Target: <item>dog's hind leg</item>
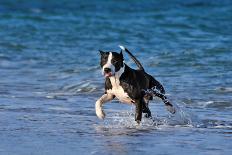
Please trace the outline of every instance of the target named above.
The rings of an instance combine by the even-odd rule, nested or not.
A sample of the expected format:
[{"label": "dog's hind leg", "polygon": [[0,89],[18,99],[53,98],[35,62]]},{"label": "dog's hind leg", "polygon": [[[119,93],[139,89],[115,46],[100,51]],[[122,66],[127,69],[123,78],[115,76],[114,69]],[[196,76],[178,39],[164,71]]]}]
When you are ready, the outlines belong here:
[{"label": "dog's hind leg", "polygon": [[173,115],[176,111],[174,107],[169,101],[166,96],[158,91],[154,90],[152,90],[154,95],[160,98],[161,98],[165,105],[168,111],[172,113]]},{"label": "dog's hind leg", "polygon": [[103,119],[105,118],[105,114],[102,108],[102,105],[108,101],[112,100],[115,96],[112,94],[104,94],[102,97],[97,100],[95,106],[96,114],[98,118]]},{"label": "dog's hind leg", "polygon": [[141,112],[146,113],[145,116],[147,118],[152,118],[150,109],[149,108],[149,101],[152,100],[153,100],[153,93],[150,91],[143,90],[142,92],[143,100],[142,99],[143,103],[142,106],[143,104],[143,111]]},{"label": "dog's hind leg", "polygon": [[151,112],[149,108],[149,101],[145,96],[142,101],[143,101],[142,104],[142,112],[145,113],[145,117],[147,118],[151,118]]},{"label": "dog's hind leg", "polygon": [[155,89],[160,91],[162,94],[165,94],[165,90],[161,83],[155,79],[156,78],[151,77],[151,81],[150,88],[154,89],[155,87]]},{"label": "dog's hind leg", "polygon": [[172,113],[173,115],[176,111],[174,107],[169,101],[165,95],[160,92],[160,91],[155,88],[151,88],[153,89],[149,89],[145,91],[144,92],[145,95],[144,96],[148,95],[149,97],[151,94],[160,98],[161,98],[165,105],[168,111]]}]

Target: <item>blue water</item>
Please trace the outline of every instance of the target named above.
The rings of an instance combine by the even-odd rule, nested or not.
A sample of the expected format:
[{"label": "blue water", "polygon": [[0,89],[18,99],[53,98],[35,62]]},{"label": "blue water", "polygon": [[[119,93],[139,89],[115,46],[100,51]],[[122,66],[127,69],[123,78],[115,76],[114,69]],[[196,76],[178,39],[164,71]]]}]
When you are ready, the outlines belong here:
[{"label": "blue water", "polygon": [[[232,36],[232,2],[228,0],[181,0],[165,1],[161,0],[151,1],[127,0],[107,1],[43,0],[32,1],[24,0],[0,0],[0,151],[0,155],[85,154],[160,154],[164,155],[173,154],[189,154],[228,155],[232,153]],[[160,99],[153,101],[150,105],[154,120],[144,119],[141,125],[137,126],[134,121],[134,107],[122,104],[115,100],[105,105],[104,108],[107,115],[104,121],[97,119],[94,109],[95,102],[104,92],[104,80],[100,70],[98,49],[119,51],[118,44],[126,46],[142,63],[146,70],[163,84],[171,101],[179,107],[176,115],[170,115],[165,109]],[[124,53],[126,61],[130,66],[135,67],[129,57]]]}]

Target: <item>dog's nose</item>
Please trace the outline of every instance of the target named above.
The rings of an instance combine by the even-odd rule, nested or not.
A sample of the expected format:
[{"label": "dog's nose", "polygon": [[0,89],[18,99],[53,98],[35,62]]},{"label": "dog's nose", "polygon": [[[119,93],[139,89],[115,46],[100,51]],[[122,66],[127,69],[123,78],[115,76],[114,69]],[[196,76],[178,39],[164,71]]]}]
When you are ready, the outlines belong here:
[{"label": "dog's nose", "polygon": [[104,68],[104,72],[107,73],[111,72],[111,69],[109,68]]}]

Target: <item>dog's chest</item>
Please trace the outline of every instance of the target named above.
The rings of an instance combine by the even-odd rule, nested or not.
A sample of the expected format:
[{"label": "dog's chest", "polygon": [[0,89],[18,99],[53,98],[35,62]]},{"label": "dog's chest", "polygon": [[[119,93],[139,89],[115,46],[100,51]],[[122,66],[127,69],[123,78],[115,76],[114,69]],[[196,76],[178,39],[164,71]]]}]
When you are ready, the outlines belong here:
[{"label": "dog's chest", "polygon": [[115,95],[119,100],[120,101],[125,103],[129,103],[130,104],[134,102],[128,95],[120,85],[120,83],[119,79],[118,79],[114,77],[110,77],[110,81],[112,86],[112,89],[107,90],[107,94],[108,93]]}]

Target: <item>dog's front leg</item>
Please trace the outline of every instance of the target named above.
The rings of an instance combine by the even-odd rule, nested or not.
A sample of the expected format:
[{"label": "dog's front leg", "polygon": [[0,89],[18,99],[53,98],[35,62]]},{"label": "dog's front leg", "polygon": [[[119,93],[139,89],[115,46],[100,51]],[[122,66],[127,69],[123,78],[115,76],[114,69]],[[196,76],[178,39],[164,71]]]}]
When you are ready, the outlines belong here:
[{"label": "dog's front leg", "polygon": [[102,97],[97,100],[95,106],[96,114],[98,118],[103,119],[105,118],[105,114],[103,110],[102,109],[102,105],[108,101],[112,100],[114,97],[114,95],[110,94],[104,94]]},{"label": "dog's front leg", "polygon": [[139,124],[140,124],[142,117],[142,99],[137,99],[139,100],[135,100],[135,107],[136,105],[135,114],[135,121]]}]

